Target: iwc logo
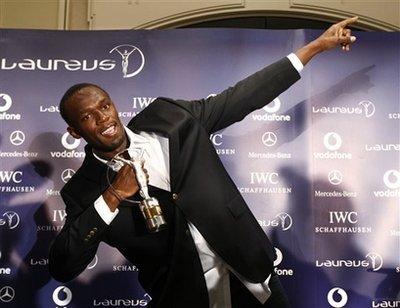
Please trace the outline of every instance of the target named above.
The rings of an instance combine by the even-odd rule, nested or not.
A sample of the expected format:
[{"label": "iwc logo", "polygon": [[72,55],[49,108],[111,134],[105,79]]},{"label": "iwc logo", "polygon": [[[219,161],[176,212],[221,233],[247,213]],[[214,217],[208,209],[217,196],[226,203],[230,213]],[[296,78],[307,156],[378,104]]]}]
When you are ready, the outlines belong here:
[{"label": "iwc logo", "polygon": [[121,56],[122,60],[121,62],[123,78],[129,78],[134,76],[140,73],[144,66],[145,62],[145,58],[143,53],[138,47],[131,45],[126,44],[122,45],[119,45],[110,50],[109,53],[117,52]]}]

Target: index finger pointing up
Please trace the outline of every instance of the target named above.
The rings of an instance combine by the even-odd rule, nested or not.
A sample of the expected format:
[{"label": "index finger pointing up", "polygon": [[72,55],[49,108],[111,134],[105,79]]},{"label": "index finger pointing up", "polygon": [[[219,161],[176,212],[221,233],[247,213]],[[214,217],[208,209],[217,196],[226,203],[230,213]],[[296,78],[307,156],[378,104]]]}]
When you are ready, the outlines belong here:
[{"label": "index finger pointing up", "polygon": [[354,16],[356,17],[348,18],[338,23],[338,25],[342,27],[346,27],[346,26],[355,22],[358,20],[358,16]]}]

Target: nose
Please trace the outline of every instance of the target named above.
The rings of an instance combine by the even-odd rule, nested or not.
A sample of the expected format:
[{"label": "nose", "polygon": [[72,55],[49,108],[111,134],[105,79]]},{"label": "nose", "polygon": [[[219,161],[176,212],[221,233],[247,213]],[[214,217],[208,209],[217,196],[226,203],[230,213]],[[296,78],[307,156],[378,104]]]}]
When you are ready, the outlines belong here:
[{"label": "nose", "polygon": [[109,120],[109,117],[106,113],[99,110],[96,115],[97,117],[96,116],[97,123],[101,123],[106,122]]}]

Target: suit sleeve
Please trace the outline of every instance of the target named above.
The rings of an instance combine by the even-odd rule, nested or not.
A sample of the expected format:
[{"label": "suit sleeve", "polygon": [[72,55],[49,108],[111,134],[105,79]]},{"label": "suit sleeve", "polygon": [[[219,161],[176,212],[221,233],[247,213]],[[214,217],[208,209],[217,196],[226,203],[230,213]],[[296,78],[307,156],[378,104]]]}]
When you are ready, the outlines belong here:
[{"label": "suit sleeve", "polygon": [[247,115],[257,109],[261,108],[270,102],[287,89],[299,79],[300,75],[289,59],[285,57],[253,74],[217,95],[206,99],[199,100],[184,104],[184,108],[188,108],[191,113],[199,120],[209,133],[213,133],[241,120]]},{"label": "suit sleeve", "polygon": [[63,228],[51,245],[49,255],[49,270],[52,277],[57,280],[63,282],[70,281],[84,271],[93,258],[108,226],[100,216],[93,204],[84,209],[71,197],[65,193],[61,193],[62,197],[66,205],[67,216],[65,224]]}]

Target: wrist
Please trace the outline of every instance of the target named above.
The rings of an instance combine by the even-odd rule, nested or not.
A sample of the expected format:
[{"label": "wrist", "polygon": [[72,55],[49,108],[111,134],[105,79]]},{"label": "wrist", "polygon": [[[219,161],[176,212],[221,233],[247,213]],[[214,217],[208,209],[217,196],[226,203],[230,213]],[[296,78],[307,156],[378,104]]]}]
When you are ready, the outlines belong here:
[{"label": "wrist", "polygon": [[111,211],[114,212],[117,208],[122,200],[122,198],[113,188],[109,187],[102,195],[104,200]]}]

